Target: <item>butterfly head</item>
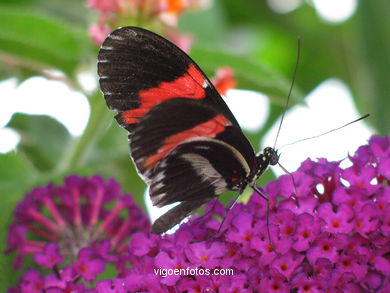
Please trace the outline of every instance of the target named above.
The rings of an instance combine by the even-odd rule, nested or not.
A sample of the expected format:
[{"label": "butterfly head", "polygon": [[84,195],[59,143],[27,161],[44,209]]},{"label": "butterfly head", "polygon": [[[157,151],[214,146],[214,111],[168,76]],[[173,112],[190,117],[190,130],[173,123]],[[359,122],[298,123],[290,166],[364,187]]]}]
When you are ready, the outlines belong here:
[{"label": "butterfly head", "polygon": [[252,183],[255,183],[259,177],[263,174],[270,164],[271,165],[275,165],[277,164],[279,160],[279,156],[278,151],[271,147],[266,147],[263,151],[263,152],[258,154],[256,157],[256,163],[257,167],[254,171],[252,179]]},{"label": "butterfly head", "polygon": [[273,166],[277,164],[279,161],[279,156],[278,151],[271,147],[266,147],[263,151],[263,157],[265,157],[267,162],[271,165]]}]

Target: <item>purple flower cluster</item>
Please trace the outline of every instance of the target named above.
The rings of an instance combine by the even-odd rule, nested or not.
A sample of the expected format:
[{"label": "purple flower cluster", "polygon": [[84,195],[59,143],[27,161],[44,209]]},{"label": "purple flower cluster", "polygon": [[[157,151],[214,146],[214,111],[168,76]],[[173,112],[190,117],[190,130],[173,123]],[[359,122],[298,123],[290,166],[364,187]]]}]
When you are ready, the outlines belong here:
[{"label": "purple flower cluster", "polygon": [[43,277],[37,270],[28,270],[23,276],[17,288],[12,288],[9,292],[40,292],[45,289],[56,289],[70,292],[79,291],[85,287],[84,283],[93,282],[104,270],[107,263],[116,263],[121,255],[127,252],[128,241],[134,233],[142,231],[149,231],[150,223],[143,211],[134,203],[131,195],[121,195],[120,186],[114,179],[105,180],[99,176],[88,178],[73,175],[66,177],[63,186],[56,186],[52,184],[34,189],[18,204],[14,213],[14,221],[9,230],[7,242],[8,246],[6,253],[16,252],[15,269],[21,268],[25,255],[32,255],[33,261],[43,268],[53,270],[52,274]]},{"label": "purple flower cluster", "polygon": [[[307,159],[292,176],[285,175],[267,185],[262,191],[270,198],[271,208],[268,228],[266,218],[266,201],[255,193],[246,204],[237,204],[229,213],[219,234],[210,237],[218,228],[226,209],[217,201],[207,204],[204,216],[194,216],[173,234],[162,236],[140,231],[132,235],[127,254],[118,255],[114,261],[119,272],[116,278],[98,281],[94,288],[84,289],[83,282],[72,280],[75,292],[215,292],[221,293],[234,292],[382,292],[390,292],[390,141],[388,137],[373,137],[366,146],[360,147],[354,156],[349,157],[350,167],[342,169],[339,162],[330,162],[321,158],[317,163]],[[51,275],[43,277],[35,271],[26,272],[18,288],[22,287],[24,281],[35,279],[44,288],[55,280],[68,280],[81,274],[84,257],[90,262],[91,252],[81,250],[75,263],[79,264],[81,270],[71,272],[63,270],[56,276]],[[46,253],[34,256],[42,263],[59,262],[62,258],[55,246],[44,249]],[[220,269],[231,269],[232,275],[224,273]],[[183,273],[166,274],[166,271]],[[269,240],[267,229],[271,232]]]}]

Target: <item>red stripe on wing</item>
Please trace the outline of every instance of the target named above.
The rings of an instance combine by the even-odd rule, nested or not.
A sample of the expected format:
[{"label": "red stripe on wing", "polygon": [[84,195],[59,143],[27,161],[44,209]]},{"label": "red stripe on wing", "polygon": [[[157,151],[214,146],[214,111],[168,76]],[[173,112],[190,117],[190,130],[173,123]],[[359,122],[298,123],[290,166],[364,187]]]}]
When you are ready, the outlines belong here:
[{"label": "red stripe on wing", "polygon": [[129,124],[137,123],[138,119],[142,118],[151,108],[164,101],[174,98],[182,98],[201,99],[205,97],[205,89],[202,87],[205,81],[201,72],[191,63],[186,73],[182,76],[170,82],[161,82],[158,87],[145,90],[139,91],[140,104],[139,108],[125,111],[121,113],[122,122]]},{"label": "red stripe on wing", "polygon": [[225,130],[226,126],[231,125],[231,122],[222,115],[217,115],[212,119],[208,121],[202,123],[192,128],[187,130],[168,137],[164,140],[163,145],[159,148],[155,154],[150,156],[145,160],[144,165],[145,169],[149,170],[155,167],[157,163],[176,147],[178,145],[188,139],[198,137],[205,137],[210,138],[214,137]]}]

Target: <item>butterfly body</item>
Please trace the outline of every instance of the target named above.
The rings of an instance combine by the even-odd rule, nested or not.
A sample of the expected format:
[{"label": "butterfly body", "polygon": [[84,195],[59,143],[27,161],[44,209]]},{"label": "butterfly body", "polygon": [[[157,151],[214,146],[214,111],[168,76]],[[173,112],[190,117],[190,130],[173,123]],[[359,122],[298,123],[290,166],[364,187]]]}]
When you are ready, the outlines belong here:
[{"label": "butterfly body", "polygon": [[119,124],[129,132],[131,155],[140,175],[150,187],[150,195],[153,205],[162,206],[176,202],[181,203],[153,223],[152,232],[161,233],[172,227],[200,206],[228,190],[237,190],[241,192],[248,186],[254,186],[257,180],[270,164],[275,165],[278,161],[279,156],[273,148],[267,148],[261,153],[256,155],[251,145],[244,135],[232,113],[207,77],[190,57],[173,44],[155,33],[136,27],[123,27],[112,32],[105,40],[100,50],[98,60],[98,73],[100,77],[100,85],[109,108],[118,112],[116,118]]}]

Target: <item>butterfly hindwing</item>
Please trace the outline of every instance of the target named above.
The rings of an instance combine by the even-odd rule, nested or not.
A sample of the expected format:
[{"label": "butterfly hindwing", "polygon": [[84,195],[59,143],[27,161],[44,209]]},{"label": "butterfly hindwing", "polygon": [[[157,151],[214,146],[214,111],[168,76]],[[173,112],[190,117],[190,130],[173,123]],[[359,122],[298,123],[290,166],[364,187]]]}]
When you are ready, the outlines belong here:
[{"label": "butterfly hindwing", "polygon": [[236,120],[209,80],[189,56],[169,41],[154,33],[137,27],[123,27],[112,32],[103,43],[98,55],[98,73],[100,77],[100,85],[107,103],[110,108],[119,112],[116,117],[119,123],[131,133],[140,118],[144,117],[152,108],[164,101],[175,98],[184,98],[202,101],[215,108],[215,110],[229,119],[232,123],[238,127]]},{"label": "butterfly hindwing", "polygon": [[228,190],[238,189],[245,179],[249,174],[251,170],[242,155],[233,147],[220,140],[209,138],[195,138],[178,146],[157,165],[153,171],[150,184],[150,194],[153,205],[162,206],[175,202],[194,201],[209,199],[215,197]]},{"label": "butterfly hindwing", "polygon": [[205,198],[204,200],[192,201],[188,201],[182,202],[176,206],[171,209],[166,213],[161,216],[156,220],[154,222],[151,229],[152,233],[160,234],[168,230],[174,226],[182,221],[185,217],[189,216],[192,212],[196,210],[204,204],[211,200],[213,198]]}]

